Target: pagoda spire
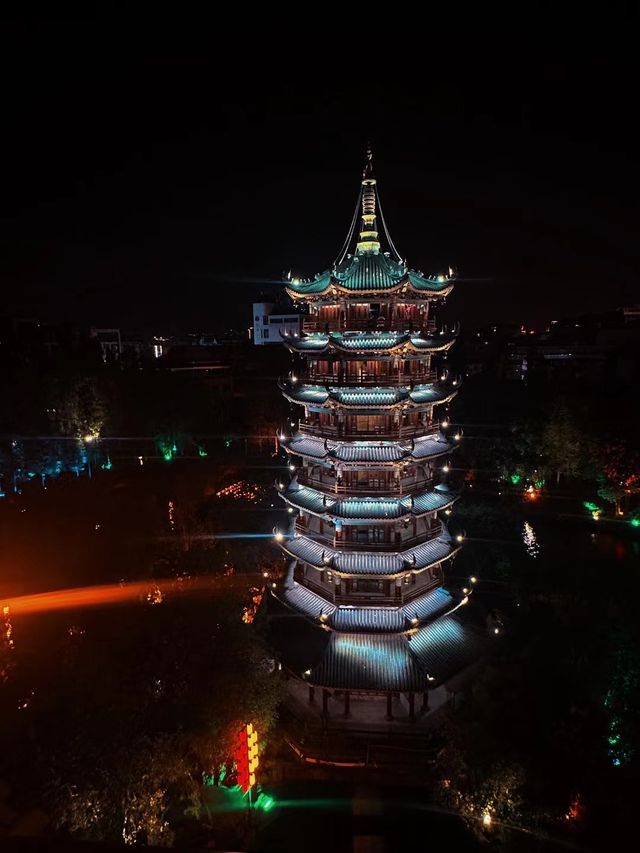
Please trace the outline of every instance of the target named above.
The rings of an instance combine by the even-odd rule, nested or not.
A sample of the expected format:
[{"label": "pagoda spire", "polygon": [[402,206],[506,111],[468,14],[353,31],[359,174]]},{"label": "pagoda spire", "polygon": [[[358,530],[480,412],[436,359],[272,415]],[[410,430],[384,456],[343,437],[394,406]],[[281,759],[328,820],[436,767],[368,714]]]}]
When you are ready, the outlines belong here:
[{"label": "pagoda spire", "polygon": [[361,225],[358,242],[356,248],[357,254],[377,254],[380,250],[376,218],[377,214],[376,205],[377,198],[376,183],[373,170],[372,153],[371,144],[367,145],[365,164],[363,172],[361,196]]}]

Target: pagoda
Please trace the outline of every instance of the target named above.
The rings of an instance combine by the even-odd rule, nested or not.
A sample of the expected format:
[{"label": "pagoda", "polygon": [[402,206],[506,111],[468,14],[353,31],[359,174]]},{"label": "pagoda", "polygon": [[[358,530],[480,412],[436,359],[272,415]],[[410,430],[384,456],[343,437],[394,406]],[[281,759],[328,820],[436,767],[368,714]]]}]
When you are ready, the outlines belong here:
[{"label": "pagoda", "polygon": [[291,562],[283,586],[272,592],[286,612],[299,615],[316,629],[289,627],[288,640],[274,643],[286,668],[309,685],[309,701],[316,701],[316,690],[321,690],[324,713],[338,700],[348,716],[351,698],[365,694],[387,697],[387,719],[403,707],[411,720],[429,705],[429,693],[466,667],[477,654],[475,634],[461,618],[475,579],[456,594],[444,586],[443,569],[460,548],[462,536],[451,536],[446,523],[458,494],[447,484],[448,460],[460,437],[447,435],[446,406],[458,391],[459,381],[434,365],[434,355],[444,361],[456,333],[438,330],[430,309],[452,292],[453,274],[429,276],[409,268],[397,253],[385,226],[369,149],[353,222],[342,252],[331,268],[308,281],[287,277],[286,292],[306,313],[301,336],[282,333],[295,365],[279,389],[302,415],[277,437],[289,457],[289,482],[277,484],[292,521],[288,530],[275,530],[276,539]]}]

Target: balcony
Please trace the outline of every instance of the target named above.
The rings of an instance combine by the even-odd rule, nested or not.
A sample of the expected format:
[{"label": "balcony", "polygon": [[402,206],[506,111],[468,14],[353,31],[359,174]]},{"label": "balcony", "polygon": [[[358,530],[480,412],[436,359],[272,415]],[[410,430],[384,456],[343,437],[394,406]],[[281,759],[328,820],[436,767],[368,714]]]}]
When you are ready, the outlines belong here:
[{"label": "balcony", "polygon": [[374,431],[358,432],[349,429],[347,425],[322,424],[315,422],[309,423],[303,420],[299,424],[299,431],[303,434],[338,440],[355,441],[360,441],[381,439],[393,441],[399,441],[429,434],[440,428],[438,421],[409,425],[376,428]]},{"label": "balcony", "polygon": [[303,319],[303,333],[347,331],[395,331],[422,332],[426,334],[434,334],[437,330],[437,325],[434,319],[429,319],[425,325],[417,322],[402,318],[391,319],[384,317],[364,319],[351,319],[341,323],[337,318],[330,322],[325,322],[314,319]]},{"label": "balcony", "polygon": [[415,384],[429,384],[437,381],[438,377],[437,371],[424,371],[414,374],[407,374],[401,373],[393,375],[382,375],[364,372],[353,375],[344,374],[340,376],[330,373],[321,373],[311,370],[303,377],[303,381],[318,384],[329,384],[334,387],[347,387],[361,385],[380,387],[410,386],[411,382]]},{"label": "balcony", "polygon": [[[405,478],[398,481],[394,479],[388,482],[383,480],[376,480],[363,483],[343,484],[335,478],[324,478],[306,475],[301,471],[298,476],[298,483],[308,486],[329,495],[364,495],[373,496],[377,495],[386,496],[401,497],[417,491],[424,491],[435,486],[436,482],[433,477]],[[369,467],[367,463],[362,463],[362,469]]]},{"label": "balcony", "polygon": [[353,541],[345,540],[344,536],[337,538],[330,529],[324,534],[309,529],[302,519],[298,517],[293,528],[298,535],[302,535],[317,542],[321,545],[331,547],[337,550],[401,552],[410,549],[433,539],[440,535],[443,526],[438,522],[434,523],[428,532],[423,532],[418,535],[398,541]]}]

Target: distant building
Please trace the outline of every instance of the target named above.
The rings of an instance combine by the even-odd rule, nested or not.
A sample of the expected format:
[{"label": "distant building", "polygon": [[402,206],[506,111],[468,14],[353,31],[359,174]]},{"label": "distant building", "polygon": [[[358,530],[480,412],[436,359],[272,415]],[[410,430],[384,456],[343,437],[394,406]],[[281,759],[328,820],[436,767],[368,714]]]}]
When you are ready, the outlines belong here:
[{"label": "distant building", "polygon": [[261,345],[276,343],[282,343],[282,337],[280,332],[293,336],[300,335],[302,318],[300,314],[294,313],[277,313],[278,306],[274,303],[262,302],[253,304],[253,336],[254,344]]},{"label": "distant building", "polygon": [[90,336],[97,339],[100,346],[102,358],[105,363],[120,360],[122,353],[122,342],[120,329],[108,328],[90,328]]}]

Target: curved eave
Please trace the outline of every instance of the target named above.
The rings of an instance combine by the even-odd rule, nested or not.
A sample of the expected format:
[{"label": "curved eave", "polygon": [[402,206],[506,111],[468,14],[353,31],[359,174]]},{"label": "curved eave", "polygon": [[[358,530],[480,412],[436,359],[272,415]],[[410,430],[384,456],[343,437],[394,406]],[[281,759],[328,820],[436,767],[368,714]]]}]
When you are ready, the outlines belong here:
[{"label": "curved eave", "polygon": [[371,633],[403,633],[409,636],[414,635],[419,626],[427,624],[435,619],[448,614],[459,603],[460,597],[454,596],[443,587],[433,589],[404,605],[394,606],[358,605],[336,605],[317,593],[292,579],[295,560],[291,565],[288,577],[282,590],[271,590],[271,594],[294,613],[327,630],[348,633],[363,631]]},{"label": "curved eave", "polygon": [[[330,334],[303,337],[291,336],[281,330],[280,333],[285,346],[292,352],[306,356],[323,355],[329,352],[337,352],[355,357],[354,359],[378,355],[410,353],[425,354],[447,351],[453,345],[456,336],[449,334],[441,339],[437,337],[427,338],[422,338],[415,334],[407,333],[401,334],[393,344],[377,346],[366,345],[361,347],[347,344],[342,340]],[[353,336],[352,342],[357,344],[357,337]],[[363,342],[368,339],[363,334]]]},{"label": "curved eave", "polygon": [[440,487],[420,493],[414,496],[401,498],[376,496],[364,497],[342,497],[335,499],[315,489],[305,486],[298,487],[294,486],[279,492],[280,497],[290,506],[300,511],[305,512],[327,521],[340,521],[343,526],[353,526],[372,523],[379,524],[391,524],[410,517],[418,518],[431,515],[450,507],[460,496]]},{"label": "curved eave", "polygon": [[[412,408],[414,409],[447,403],[458,393],[459,385],[454,388],[442,385],[415,386],[412,390],[404,386],[396,389],[382,388],[367,388],[339,387],[329,388],[281,381],[278,386],[286,399],[293,403],[306,406],[313,410],[340,408],[348,410],[375,413],[381,410],[388,410]],[[373,396],[376,392],[380,395],[378,400],[373,399],[369,401],[360,399],[368,395]],[[349,396],[357,398],[355,402],[349,402]]]},{"label": "curved eave", "polygon": [[[369,468],[392,468],[408,462],[421,463],[440,457],[454,451],[459,446],[443,438],[425,437],[410,444],[398,442],[326,442],[322,439],[297,434],[297,436],[278,436],[280,445],[289,454],[312,460],[316,462],[326,460],[339,467],[360,466],[364,464]],[[397,457],[392,459],[375,458],[377,450],[379,457],[383,457],[386,450],[397,450]],[[348,459],[339,454],[344,450],[352,451]]]},{"label": "curved eave", "polygon": [[430,569],[451,559],[460,551],[461,545],[454,543],[447,532],[420,545],[402,552],[378,552],[356,551],[344,552],[321,544],[302,536],[293,536],[280,542],[281,549],[292,558],[319,571],[330,569],[335,574],[344,579],[368,577],[394,579],[403,577],[407,572],[420,573]]},{"label": "curved eave", "polygon": [[427,278],[411,271],[402,276],[399,280],[383,285],[367,287],[350,287],[345,282],[332,276],[328,277],[324,276],[309,282],[302,282],[295,287],[286,284],[287,293],[293,300],[306,299],[320,299],[329,296],[340,296],[355,299],[359,299],[364,296],[399,293],[412,294],[425,298],[443,298],[450,294],[454,286],[454,278]]}]

